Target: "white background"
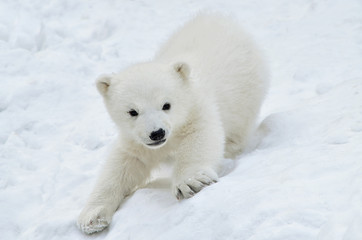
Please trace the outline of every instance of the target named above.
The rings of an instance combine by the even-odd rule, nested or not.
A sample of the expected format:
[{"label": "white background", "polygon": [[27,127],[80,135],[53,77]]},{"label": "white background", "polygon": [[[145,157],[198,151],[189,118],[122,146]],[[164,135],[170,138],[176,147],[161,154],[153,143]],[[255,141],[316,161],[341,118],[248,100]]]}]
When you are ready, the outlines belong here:
[{"label": "white background", "polygon": [[[0,8],[0,239],[141,239],[206,239],[286,240],[362,240],[362,2],[357,0],[316,1],[312,0],[174,1],[120,1],[102,0],[27,1],[1,0]],[[197,13],[204,10],[220,12],[234,17],[255,39],[264,52],[270,67],[272,85],[262,112],[261,121],[264,117],[270,133],[255,151],[241,156],[236,162],[225,162],[230,173],[189,200],[178,202],[169,189],[170,180],[166,177],[159,178],[127,199],[114,216],[112,224],[105,232],[88,237],[76,228],[76,219],[93,185],[99,170],[116,135],[115,127],[109,118],[94,85],[95,78],[102,73],[118,72],[130,64],[149,59],[172,32]]]}]

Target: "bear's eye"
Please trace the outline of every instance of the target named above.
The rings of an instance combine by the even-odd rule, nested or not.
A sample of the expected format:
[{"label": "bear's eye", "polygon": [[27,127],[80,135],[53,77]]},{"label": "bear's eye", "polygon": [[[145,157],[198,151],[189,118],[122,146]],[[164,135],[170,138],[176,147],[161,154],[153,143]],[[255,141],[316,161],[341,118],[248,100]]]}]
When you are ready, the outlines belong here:
[{"label": "bear's eye", "polygon": [[133,117],[138,116],[138,112],[133,109],[132,109],[127,113],[131,114],[129,115]]},{"label": "bear's eye", "polygon": [[169,110],[171,107],[172,106],[168,103],[165,103],[163,106],[162,110]]}]

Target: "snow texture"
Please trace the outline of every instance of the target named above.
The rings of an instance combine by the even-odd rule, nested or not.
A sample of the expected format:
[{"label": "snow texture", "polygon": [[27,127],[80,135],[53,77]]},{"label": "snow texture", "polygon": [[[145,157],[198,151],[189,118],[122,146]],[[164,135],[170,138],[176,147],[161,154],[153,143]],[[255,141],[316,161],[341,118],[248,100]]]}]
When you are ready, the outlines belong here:
[{"label": "snow texture", "polygon": [[[341,0],[319,1],[310,0],[178,1],[111,1],[82,1],[2,0],[0,4],[0,221],[1,239],[133,239],[187,239],[304,240],[308,239],[333,240],[362,240],[362,3],[358,0]],[[265,53],[271,72],[271,88],[262,112],[263,126],[267,135],[255,151],[243,155],[236,161],[225,160],[225,174],[218,183],[206,188],[192,198],[178,202],[170,190],[170,181],[167,175],[158,172],[151,183],[128,198],[114,216],[112,224],[103,232],[90,236],[83,235],[76,226],[76,219],[92,188],[99,170],[116,136],[116,129],[107,114],[101,98],[94,85],[94,80],[99,74],[116,72],[133,63],[150,59],[161,44],[183,23],[199,12],[207,10],[220,12],[232,16],[248,30]]]}]

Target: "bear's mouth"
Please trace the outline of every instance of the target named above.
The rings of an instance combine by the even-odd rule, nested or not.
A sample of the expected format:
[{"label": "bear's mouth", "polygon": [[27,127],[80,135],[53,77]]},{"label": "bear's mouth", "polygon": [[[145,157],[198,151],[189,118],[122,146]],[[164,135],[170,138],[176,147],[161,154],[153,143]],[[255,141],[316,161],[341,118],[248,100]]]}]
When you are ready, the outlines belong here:
[{"label": "bear's mouth", "polygon": [[159,141],[152,143],[146,145],[150,146],[157,146],[162,144],[167,140],[165,139]]}]

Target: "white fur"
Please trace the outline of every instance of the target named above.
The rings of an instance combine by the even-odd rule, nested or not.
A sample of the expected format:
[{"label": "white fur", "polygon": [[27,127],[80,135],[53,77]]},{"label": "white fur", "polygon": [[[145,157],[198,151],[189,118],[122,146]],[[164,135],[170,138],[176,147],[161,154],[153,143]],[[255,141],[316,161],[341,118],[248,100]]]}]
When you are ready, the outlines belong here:
[{"label": "white fur", "polygon": [[[99,232],[109,224],[122,199],[147,181],[151,170],[161,162],[169,159],[174,163],[173,182],[173,192],[178,199],[189,198],[206,186],[217,181],[217,168],[223,157],[234,158],[246,148],[256,126],[256,120],[267,89],[267,83],[263,64],[253,44],[237,24],[223,17],[215,15],[200,15],[186,25],[166,42],[153,61],[135,65],[118,74],[100,77],[97,81],[98,90],[104,98],[105,104],[111,117],[118,127],[120,132],[118,140],[104,167],[86,206],[79,216],[78,224],[85,233]],[[157,146],[146,145],[153,142],[150,138],[150,133],[164,128],[166,142]],[[162,110],[164,103],[171,103],[171,110]],[[128,113],[132,109],[138,112],[138,116],[133,117]]]}]

